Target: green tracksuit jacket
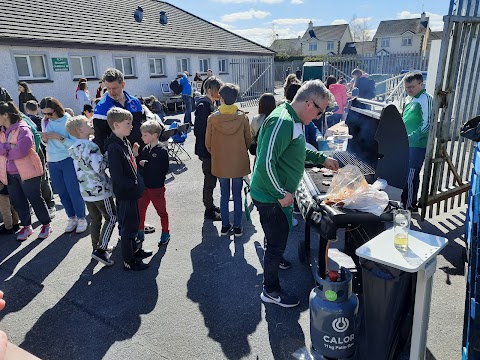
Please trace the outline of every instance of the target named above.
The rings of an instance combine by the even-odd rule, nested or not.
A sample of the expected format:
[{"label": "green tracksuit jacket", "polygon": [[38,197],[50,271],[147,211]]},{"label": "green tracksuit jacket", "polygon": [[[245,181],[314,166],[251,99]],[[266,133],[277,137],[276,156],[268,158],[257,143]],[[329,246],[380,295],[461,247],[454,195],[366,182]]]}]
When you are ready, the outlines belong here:
[{"label": "green tracksuit jacket", "polygon": [[[280,199],[284,198],[287,192],[294,194],[302,178],[306,161],[315,164],[323,164],[326,156],[320,152],[306,149],[303,125],[290,104],[284,103],[276,108],[263,123],[258,136],[257,157],[251,183],[251,195],[254,200],[265,203],[275,203]],[[291,213],[291,207],[284,208],[286,213]],[[291,216],[286,218],[291,222]]]},{"label": "green tracksuit jacket", "polygon": [[426,148],[428,140],[428,134],[430,122],[430,118],[432,114],[432,103],[434,98],[424,90],[421,90],[418,94],[411,98],[409,102],[404,106],[403,119],[407,133],[410,147]]}]

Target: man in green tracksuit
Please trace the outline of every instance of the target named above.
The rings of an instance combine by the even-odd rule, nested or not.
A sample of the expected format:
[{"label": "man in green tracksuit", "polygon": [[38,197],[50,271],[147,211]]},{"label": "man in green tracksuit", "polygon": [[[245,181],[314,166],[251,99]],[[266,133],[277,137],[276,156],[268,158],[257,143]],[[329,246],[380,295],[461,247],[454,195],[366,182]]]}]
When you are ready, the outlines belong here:
[{"label": "man in green tracksuit", "polygon": [[404,108],[403,118],[409,141],[409,171],[407,181],[402,193],[402,203],[405,209],[411,210],[413,212],[418,212],[417,197],[420,179],[419,174],[424,162],[426,151],[433,99],[423,88],[423,77],[421,72],[407,74],[404,79],[406,92],[410,96]]},{"label": "man in green tracksuit", "polygon": [[261,224],[265,234],[266,244],[264,259],[264,278],[261,298],[264,302],[277,304],[283,307],[293,307],[299,304],[299,300],[295,297],[288,294],[281,290],[278,274],[279,267],[286,245],[292,219],[293,201],[293,194],[297,189],[303,175],[305,162],[322,165],[333,170],[338,169],[338,163],[335,159],[327,157],[320,152],[307,149],[305,145],[304,127],[324,112],[330,101],[334,101],[333,96],[320,80],[312,80],[304,83],[297,93],[291,104],[285,103],[276,108],[265,120],[259,132],[258,139],[256,163],[251,181],[251,195],[255,205],[259,211]]}]

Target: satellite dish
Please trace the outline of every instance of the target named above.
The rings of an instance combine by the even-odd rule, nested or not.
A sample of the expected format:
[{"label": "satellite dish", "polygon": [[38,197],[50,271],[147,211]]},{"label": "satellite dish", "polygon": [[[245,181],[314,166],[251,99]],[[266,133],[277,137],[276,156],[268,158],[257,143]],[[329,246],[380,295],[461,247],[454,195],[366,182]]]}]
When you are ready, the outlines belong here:
[{"label": "satellite dish", "polygon": [[143,9],[139,6],[138,6],[134,13],[134,17],[135,21],[140,22],[138,23],[142,22],[143,18]]}]

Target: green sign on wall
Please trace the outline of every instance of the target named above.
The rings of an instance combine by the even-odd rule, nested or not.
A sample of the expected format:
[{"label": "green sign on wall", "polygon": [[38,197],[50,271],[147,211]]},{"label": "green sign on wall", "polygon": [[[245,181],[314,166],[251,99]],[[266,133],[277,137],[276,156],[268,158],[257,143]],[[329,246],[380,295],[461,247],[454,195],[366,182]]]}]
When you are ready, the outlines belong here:
[{"label": "green sign on wall", "polygon": [[53,59],[52,57],[53,70],[56,72],[65,71],[69,71],[69,69],[68,58],[60,58],[54,57]]}]

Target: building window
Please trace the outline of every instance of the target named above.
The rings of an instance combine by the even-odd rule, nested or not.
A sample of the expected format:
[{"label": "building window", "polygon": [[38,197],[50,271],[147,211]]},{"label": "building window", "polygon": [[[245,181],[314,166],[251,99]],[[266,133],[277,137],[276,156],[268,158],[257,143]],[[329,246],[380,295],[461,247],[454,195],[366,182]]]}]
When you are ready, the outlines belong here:
[{"label": "building window", "polygon": [[381,47],[390,47],[390,38],[382,38],[381,41]]},{"label": "building window", "polygon": [[199,62],[199,66],[200,72],[206,73],[209,68],[210,68],[209,63],[209,59],[200,59]]},{"label": "building window", "polygon": [[125,76],[134,76],[134,58],[132,57],[116,57],[114,58],[115,68],[121,71],[124,75]]},{"label": "building window", "polygon": [[219,62],[219,73],[228,73],[228,59],[220,59]]},{"label": "building window", "polygon": [[317,44],[316,42],[314,43],[309,43],[309,51],[317,51]]},{"label": "building window", "polygon": [[327,44],[327,50],[334,50],[334,41],[328,41]]},{"label": "building window", "polygon": [[75,78],[80,78],[84,77],[87,78],[91,78],[96,76],[95,65],[95,57],[91,56],[70,56],[71,69]]},{"label": "building window", "polygon": [[412,38],[410,37],[406,38],[402,38],[402,46],[412,46]]},{"label": "building window", "polygon": [[150,75],[165,75],[164,68],[165,68],[164,63],[165,65],[165,59],[163,58],[150,58],[149,61]]},{"label": "building window", "polygon": [[23,80],[46,79],[47,77],[46,63],[44,55],[15,55],[15,61],[17,69],[19,79]]},{"label": "building window", "polygon": [[178,73],[183,72],[185,71],[190,72],[189,69],[189,59],[187,58],[180,58],[182,59],[177,59],[177,71]]}]

